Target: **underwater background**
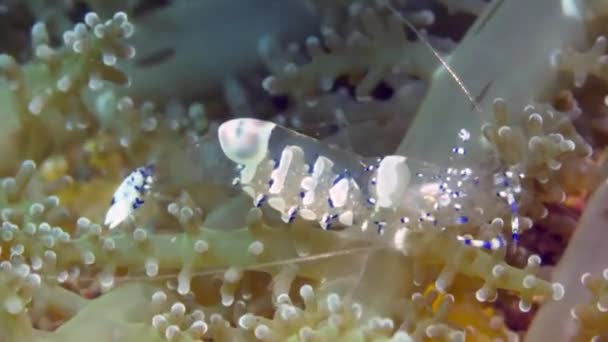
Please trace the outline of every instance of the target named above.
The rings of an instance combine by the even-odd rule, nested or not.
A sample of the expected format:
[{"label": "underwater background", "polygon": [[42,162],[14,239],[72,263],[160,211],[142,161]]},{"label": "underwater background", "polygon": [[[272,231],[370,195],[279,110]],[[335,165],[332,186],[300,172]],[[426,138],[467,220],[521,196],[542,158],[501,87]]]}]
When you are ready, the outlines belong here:
[{"label": "underwater background", "polygon": [[307,341],[533,341],[608,341],[608,171],[606,147],[608,140],[608,0],[2,0],[0,10],[0,342],[75,341]]}]

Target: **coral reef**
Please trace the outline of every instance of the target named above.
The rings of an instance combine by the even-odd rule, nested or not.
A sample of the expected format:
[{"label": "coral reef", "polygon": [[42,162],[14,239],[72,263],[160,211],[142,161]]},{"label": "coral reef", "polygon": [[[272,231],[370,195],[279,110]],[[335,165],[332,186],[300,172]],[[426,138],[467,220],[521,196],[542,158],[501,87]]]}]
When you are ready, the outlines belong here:
[{"label": "coral reef", "polygon": [[[0,28],[10,38],[1,43],[0,73],[0,341],[375,341],[398,342],[423,341],[600,340],[607,337],[607,265],[602,259],[606,165],[604,121],[606,111],[605,2],[599,1],[561,2],[540,0],[525,9],[518,2],[469,0],[407,1],[307,0],[207,1],[81,1],[52,6],[45,1],[29,0],[19,4],[10,2],[1,9],[25,22],[34,18],[26,45],[23,29],[12,20]],[[462,37],[445,31],[475,21]]]}]

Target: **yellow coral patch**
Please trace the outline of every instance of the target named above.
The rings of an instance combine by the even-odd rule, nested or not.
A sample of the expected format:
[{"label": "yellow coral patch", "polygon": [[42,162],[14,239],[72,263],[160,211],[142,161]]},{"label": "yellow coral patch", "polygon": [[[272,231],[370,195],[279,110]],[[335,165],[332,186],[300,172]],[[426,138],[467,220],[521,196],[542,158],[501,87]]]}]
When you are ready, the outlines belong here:
[{"label": "yellow coral patch", "polygon": [[65,189],[58,193],[61,203],[72,212],[79,213],[79,216],[87,217],[92,219],[97,218],[101,218],[108,206],[98,205],[96,204],[107,202],[109,204],[116,187],[116,181],[99,178],[89,182],[79,182],[70,187]]},{"label": "yellow coral patch", "polygon": [[[501,319],[497,315],[494,309],[483,303],[476,300],[474,294],[476,282],[465,281],[458,276],[451,290],[450,294],[454,296],[455,300],[451,306],[447,314],[446,321],[453,326],[466,329],[466,341],[477,342],[494,341],[498,338],[506,339],[507,335],[507,331]],[[432,310],[436,314],[448,294],[438,292],[435,286],[431,284],[424,290],[424,297],[428,297],[437,294],[432,303]]]},{"label": "yellow coral patch", "polygon": [[115,144],[115,139],[101,136],[88,141],[84,144],[84,150],[88,155],[89,162],[92,167],[98,170],[120,170],[126,165],[123,157],[119,152],[107,152],[108,145]]},{"label": "yellow coral patch", "polygon": [[[448,321],[462,327],[466,327],[466,333],[467,341],[474,341],[478,342],[485,341],[494,341],[498,338],[506,339],[506,329],[492,308],[484,308],[482,304],[478,302],[473,298],[457,298],[447,317]],[[493,322],[497,322],[497,326],[493,326]]]},{"label": "yellow coral patch", "polygon": [[48,158],[42,163],[41,168],[41,173],[44,181],[50,182],[58,180],[61,177],[67,174],[69,165],[64,155],[56,155]]}]

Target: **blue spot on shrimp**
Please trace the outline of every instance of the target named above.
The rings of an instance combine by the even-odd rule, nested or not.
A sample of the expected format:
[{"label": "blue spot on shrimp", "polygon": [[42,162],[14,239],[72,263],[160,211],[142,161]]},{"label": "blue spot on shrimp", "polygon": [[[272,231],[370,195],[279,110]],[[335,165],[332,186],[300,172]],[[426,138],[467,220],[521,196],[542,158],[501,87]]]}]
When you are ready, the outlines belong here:
[{"label": "blue spot on shrimp", "polygon": [[[493,213],[480,214],[478,209],[489,205],[486,194],[500,192],[510,195],[494,198],[497,207],[509,213],[515,205],[517,194],[510,185],[519,183],[514,173],[500,173],[502,182],[495,182],[496,172],[472,168],[468,165],[456,166],[445,169],[423,162],[396,155],[390,155],[379,158],[367,158],[326,145],[319,141],[271,122],[250,118],[239,118],[222,123],[218,131],[218,138],[224,154],[233,162],[240,166],[237,170],[238,185],[252,198],[255,207],[268,206],[278,212],[285,223],[291,223],[297,218],[316,222],[323,230],[339,230],[356,229],[377,235],[394,236],[398,230],[405,229],[415,230],[442,227],[449,227],[446,231],[456,232],[455,237],[467,245],[492,250],[504,248],[507,243],[498,231],[494,237],[483,239],[470,238],[466,229],[492,219]],[[515,224],[512,228],[513,241],[517,241],[518,228]]]}]

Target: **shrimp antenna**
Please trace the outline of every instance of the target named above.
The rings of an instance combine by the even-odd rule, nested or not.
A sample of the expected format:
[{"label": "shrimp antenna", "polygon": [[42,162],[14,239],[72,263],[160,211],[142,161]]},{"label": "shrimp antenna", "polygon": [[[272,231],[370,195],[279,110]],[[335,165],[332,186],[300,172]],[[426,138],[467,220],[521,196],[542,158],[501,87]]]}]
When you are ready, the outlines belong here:
[{"label": "shrimp antenna", "polygon": [[387,8],[396,16],[396,18],[406,25],[406,26],[416,34],[417,38],[421,40],[429,49],[433,54],[436,57],[458,85],[461,90],[465,94],[475,110],[479,113],[483,114],[478,102],[471,94],[466,87],[462,81],[456,73],[447,62],[439,53],[430,43],[423,33],[419,30],[392,5],[390,0],[386,1]]},{"label": "shrimp antenna", "polygon": [[[263,270],[273,267],[282,266],[290,264],[300,264],[308,262],[312,262],[342,256],[346,256],[360,252],[369,252],[383,249],[385,247],[381,245],[371,245],[367,246],[354,247],[304,256],[259,263],[244,267],[243,270]],[[177,274],[172,273],[160,274],[153,277],[145,275],[128,275],[116,277],[122,281],[142,280],[154,281],[177,278]],[[197,272],[192,272],[192,277],[215,275],[224,273],[229,268],[225,267],[213,267],[215,268],[201,270]],[[81,276],[78,280],[85,281],[97,280],[97,276]],[[55,279],[58,275],[45,275],[44,278],[49,279]]]}]

